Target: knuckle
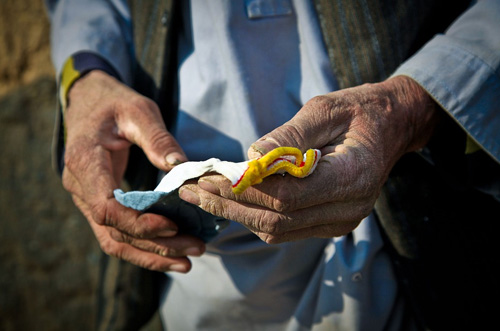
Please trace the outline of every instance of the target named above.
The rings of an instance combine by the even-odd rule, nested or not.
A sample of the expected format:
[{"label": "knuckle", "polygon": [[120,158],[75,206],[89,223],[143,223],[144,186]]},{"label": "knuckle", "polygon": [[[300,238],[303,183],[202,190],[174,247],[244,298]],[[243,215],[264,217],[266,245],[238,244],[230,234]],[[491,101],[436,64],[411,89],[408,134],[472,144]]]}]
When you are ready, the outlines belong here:
[{"label": "knuckle", "polygon": [[360,204],[357,209],[357,215],[356,220],[361,220],[367,217],[372,211],[374,207],[372,203],[368,202],[366,203]]},{"label": "knuckle", "polygon": [[133,226],[131,231],[136,238],[143,239],[148,238],[153,235],[159,230],[158,225],[155,221],[151,214],[147,213],[141,215],[137,218],[137,222],[132,222]]},{"label": "knuckle", "polygon": [[319,95],[310,99],[306,104],[306,106],[310,106],[316,108],[320,107],[321,108],[330,107],[331,99],[331,98],[324,95]]},{"label": "knuckle", "polygon": [[280,188],[274,200],[273,199],[273,204],[272,206],[274,210],[281,213],[291,211],[292,209],[296,204],[295,198],[295,194],[291,193],[287,190],[285,185],[280,185],[279,184]]},{"label": "knuckle", "polygon": [[88,165],[90,161],[88,157],[83,157],[82,154],[88,154],[91,149],[95,147],[95,146],[90,137],[86,136],[79,135],[66,144],[64,155],[64,167],[68,169],[72,172],[76,172],[80,169],[85,169]]},{"label": "knuckle", "polygon": [[269,216],[268,214],[264,214],[259,218],[258,218],[256,222],[257,224],[257,228],[265,234],[275,236],[283,232],[283,225],[285,221],[284,219],[285,217],[280,214]]},{"label": "knuckle", "polygon": [[355,220],[348,222],[345,224],[344,225],[342,232],[341,230],[341,235],[346,234],[351,232],[357,227],[361,220],[360,218],[359,220]]},{"label": "knuckle", "polygon": [[276,211],[280,213],[285,213],[290,212],[296,209],[298,205],[299,200],[299,196],[303,190],[298,181],[293,180],[289,180],[290,178],[283,177],[284,179],[279,185],[275,185],[276,190],[272,196],[274,197],[271,204],[271,208]]},{"label": "knuckle", "polygon": [[77,154],[76,150],[73,148],[67,148],[65,152],[64,159],[64,168],[73,172],[74,170],[78,168],[78,164],[80,163],[80,159]]},{"label": "knuckle", "polygon": [[283,236],[267,234],[261,234],[260,233],[259,238],[267,244],[274,245],[282,243],[286,241],[287,240],[284,240]]},{"label": "knuckle", "polygon": [[271,235],[267,234],[260,236],[261,240],[262,240],[266,243],[269,244],[271,244],[275,243],[275,237]]},{"label": "knuckle", "polygon": [[285,212],[290,210],[290,206],[292,205],[287,199],[283,199],[277,198],[273,200],[273,209],[276,211],[281,212]]},{"label": "knuckle", "polygon": [[148,138],[148,142],[150,145],[152,149],[157,150],[164,149],[165,147],[166,141],[167,143],[170,139],[170,135],[162,128],[163,129],[158,128],[153,131]]},{"label": "knuckle", "polygon": [[179,250],[176,249],[171,247],[165,247],[157,246],[154,248],[154,252],[159,255],[165,257],[176,257],[184,255],[180,253]]},{"label": "knuckle", "polygon": [[169,256],[173,256],[174,252],[172,252],[172,249],[168,248],[155,247],[154,249],[154,253],[156,254],[164,257]]},{"label": "knuckle", "polygon": [[330,114],[332,113],[334,109],[338,109],[337,105],[335,102],[335,100],[328,96],[324,95],[320,95],[314,97],[308,101],[305,105],[305,107],[309,108],[316,111],[319,114]]},{"label": "knuckle", "polygon": [[65,190],[69,192],[73,192],[74,188],[74,183],[72,179],[71,179],[67,169],[65,169],[64,171],[63,169],[62,184]]},{"label": "knuckle", "polygon": [[119,251],[116,246],[116,244],[109,240],[102,240],[104,241],[99,241],[99,245],[102,251],[106,254],[110,256],[117,257],[119,257]]},{"label": "knuckle", "polygon": [[224,208],[220,202],[216,199],[209,199],[202,202],[204,210],[211,214],[224,217]]},{"label": "knuckle", "polygon": [[131,238],[128,237],[128,236],[121,232],[113,228],[109,228],[109,233],[112,239],[118,242],[123,243],[129,243],[131,242]]},{"label": "knuckle", "polygon": [[148,110],[159,111],[159,109],[156,103],[152,100],[148,98],[141,95],[136,95],[136,97],[132,98],[130,101],[129,105],[136,109],[138,111],[143,112],[144,110]]},{"label": "knuckle", "polygon": [[114,222],[112,218],[108,217],[107,213],[107,207],[105,203],[97,202],[91,206],[92,216],[93,220],[98,224],[100,225],[104,225],[113,226]]},{"label": "knuckle", "polygon": [[348,234],[354,230],[359,222],[342,222],[344,223],[332,225],[328,228],[324,228],[322,232],[318,235],[318,237],[323,238],[340,237]]}]

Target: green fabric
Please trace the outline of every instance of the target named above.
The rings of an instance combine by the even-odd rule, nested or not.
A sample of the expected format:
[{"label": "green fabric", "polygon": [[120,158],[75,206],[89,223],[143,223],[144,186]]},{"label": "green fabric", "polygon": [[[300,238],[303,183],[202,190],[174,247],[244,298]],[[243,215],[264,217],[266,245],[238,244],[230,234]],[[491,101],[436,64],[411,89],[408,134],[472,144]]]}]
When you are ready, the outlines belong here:
[{"label": "green fabric", "polygon": [[379,1],[361,0],[315,0],[315,5],[323,32],[323,36],[333,70],[341,88],[351,87],[365,83],[381,81],[387,78],[400,64],[414,53],[435,34],[441,32],[466,8],[470,1],[459,0],[455,1],[443,0],[383,0]]}]

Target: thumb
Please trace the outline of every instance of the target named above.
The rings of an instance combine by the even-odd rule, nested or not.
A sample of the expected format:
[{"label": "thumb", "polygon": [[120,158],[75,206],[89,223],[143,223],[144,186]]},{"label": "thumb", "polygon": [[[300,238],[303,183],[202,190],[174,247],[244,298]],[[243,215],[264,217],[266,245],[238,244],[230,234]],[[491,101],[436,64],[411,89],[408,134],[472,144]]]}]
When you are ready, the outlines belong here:
[{"label": "thumb", "polygon": [[158,168],[162,170],[169,171],[175,166],[188,160],[185,154],[173,136],[164,128],[156,128],[158,129],[142,131],[143,133],[139,140],[138,144],[143,150],[151,162]]},{"label": "thumb", "polygon": [[320,132],[320,128],[317,128],[314,122],[310,120],[310,115],[307,111],[301,110],[291,120],[262,137],[252,144],[247,152],[249,159],[254,159],[260,157],[265,154],[278,147],[294,147],[298,148],[303,152],[311,148],[319,148],[318,143],[318,136],[321,136]]},{"label": "thumb", "polygon": [[120,129],[129,141],[136,144],[143,150],[150,161],[158,168],[165,171],[169,171],[175,166],[188,160],[182,149],[175,139],[167,130],[160,112],[156,104],[148,99],[144,99],[145,102],[132,111],[128,111],[118,124]]}]

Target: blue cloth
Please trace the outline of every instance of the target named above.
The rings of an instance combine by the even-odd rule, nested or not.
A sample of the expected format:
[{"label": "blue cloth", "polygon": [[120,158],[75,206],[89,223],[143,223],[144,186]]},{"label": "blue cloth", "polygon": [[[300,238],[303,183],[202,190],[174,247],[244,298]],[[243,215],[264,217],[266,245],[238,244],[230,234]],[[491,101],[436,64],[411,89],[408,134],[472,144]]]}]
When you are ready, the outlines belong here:
[{"label": "blue cloth", "polygon": [[210,214],[196,206],[188,203],[180,199],[178,195],[178,189],[169,193],[165,192],[151,191],[132,191],[126,193],[118,188],[114,193],[116,200],[123,205],[130,208],[147,213],[156,213],[167,217],[175,221],[179,228],[179,233],[190,234],[198,237],[206,242],[208,242],[218,235],[220,231],[227,227],[230,221]]}]

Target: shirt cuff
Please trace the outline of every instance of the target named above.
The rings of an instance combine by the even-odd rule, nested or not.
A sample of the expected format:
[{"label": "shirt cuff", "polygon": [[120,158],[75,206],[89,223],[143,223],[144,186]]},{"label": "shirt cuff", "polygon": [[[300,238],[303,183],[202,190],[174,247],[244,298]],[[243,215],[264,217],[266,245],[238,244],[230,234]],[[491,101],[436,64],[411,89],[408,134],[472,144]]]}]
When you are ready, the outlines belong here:
[{"label": "shirt cuff", "polygon": [[72,85],[80,78],[92,70],[99,70],[103,71],[121,81],[121,79],[115,69],[111,65],[110,63],[100,56],[91,52],[83,51],[74,54],[67,59],[62,69],[59,82],[59,100],[63,114],[67,105],[67,101],[68,93]]},{"label": "shirt cuff", "polygon": [[[491,66],[470,52],[456,45],[444,36],[437,36],[416,54],[397,69],[393,76],[402,75],[409,76],[422,86],[449,115],[458,123],[471,139],[500,164],[500,130],[496,106],[498,102],[497,97],[500,93],[500,79]],[[468,146],[470,150],[471,145],[469,140]]]}]

